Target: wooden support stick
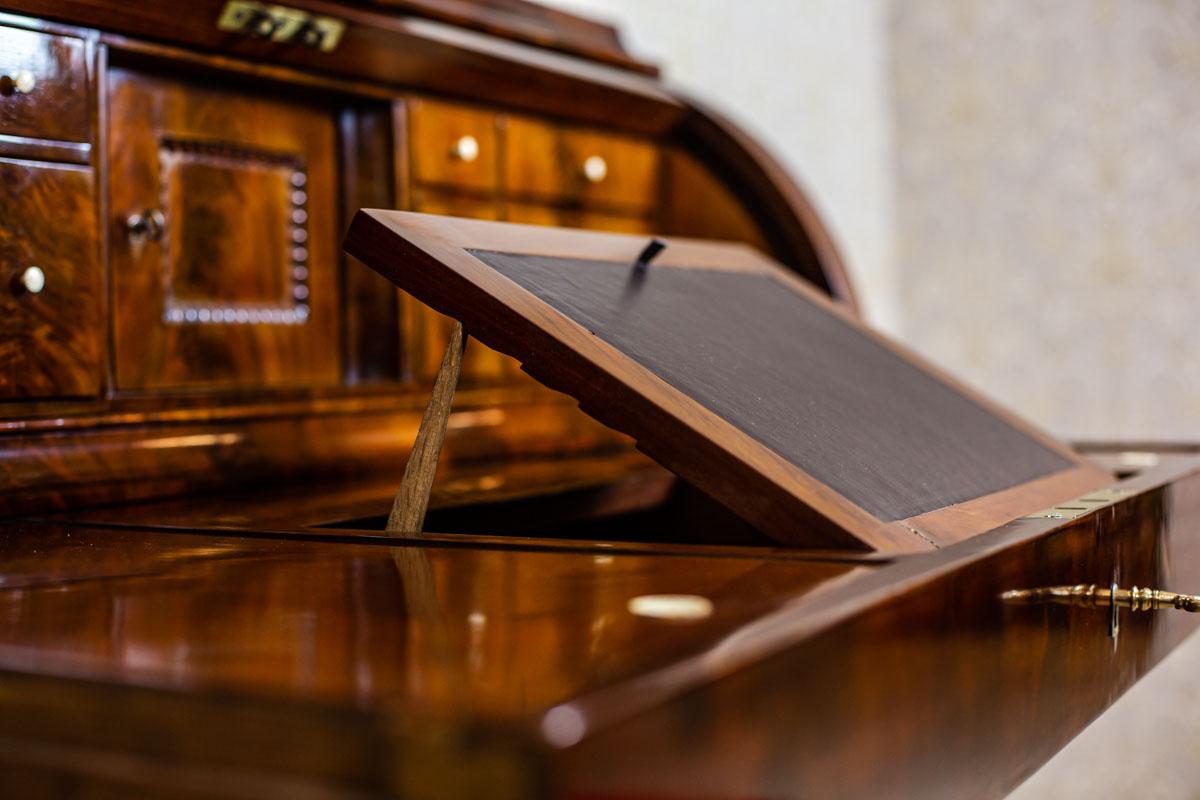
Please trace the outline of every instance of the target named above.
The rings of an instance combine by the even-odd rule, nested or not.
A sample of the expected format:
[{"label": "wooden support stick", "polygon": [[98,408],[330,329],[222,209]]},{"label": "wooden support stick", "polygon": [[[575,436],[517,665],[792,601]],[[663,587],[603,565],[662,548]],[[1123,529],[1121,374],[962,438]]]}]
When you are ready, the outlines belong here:
[{"label": "wooden support stick", "polygon": [[409,458],[387,522],[386,532],[399,537],[414,538],[422,531],[435,473],[445,436],[451,405],[459,378],[466,337],[462,324],[456,321],[454,326]]}]

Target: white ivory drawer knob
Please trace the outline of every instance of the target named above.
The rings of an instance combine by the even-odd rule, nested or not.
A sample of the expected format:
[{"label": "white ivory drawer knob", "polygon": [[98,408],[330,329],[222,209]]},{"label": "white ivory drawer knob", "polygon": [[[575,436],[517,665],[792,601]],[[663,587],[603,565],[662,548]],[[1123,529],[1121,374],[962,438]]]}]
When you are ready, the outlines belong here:
[{"label": "white ivory drawer knob", "polygon": [[475,161],[479,155],[479,144],[476,138],[470,135],[464,135],[457,139],[452,148],[452,154],[455,159],[469,163]]},{"label": "white ivory drawer knob", "polygon": [[0,83],[8,84],[13,93],[27,94],[33,91],[36,86],[37,81],[33,73],[25,68],[12,75],[6,75],[0,78]]},{"label": "white ivory drawer knob", "polygon": [[45,287],[46,280],[44,271],[39,266],[28,266],[21,274],[19,278],[19,288],[31,294],[39,294]]},{"label": "white ivory drawer knob", "polygon": [[602,181],[606,178],[608,171],[607,161],[602,157],[598,155],[593,155],[584,160],[582,167],[583,173],[587,180],[592,183],[598,183]]}]

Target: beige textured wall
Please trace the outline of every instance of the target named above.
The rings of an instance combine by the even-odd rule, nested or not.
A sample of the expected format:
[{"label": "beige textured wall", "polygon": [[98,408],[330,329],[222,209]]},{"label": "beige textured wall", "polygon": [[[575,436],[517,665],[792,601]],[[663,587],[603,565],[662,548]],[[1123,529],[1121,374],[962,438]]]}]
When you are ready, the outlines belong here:
[{"label": "beige textured wall", "polygon": [[[1099,438],[1200,438],[1200,84],[1200,3],[1189,0],[893,0],[888,34],[892,85],[896,251],[903,339],[987,392],[1063,435]],[[1200,797],[1200,688],[1195,676],[1200,659],[1200,637],[1194,637],[1011,796],[1012,800]]]},{"label": "beige textured wall", "polygon": [[1080,437],[1200,438],[1200,155],[1200,3],[1190,0],[899,0],[893,3],[889,36],[893,93],[897,252],[903,338],[999,399],[1064,435]]}]

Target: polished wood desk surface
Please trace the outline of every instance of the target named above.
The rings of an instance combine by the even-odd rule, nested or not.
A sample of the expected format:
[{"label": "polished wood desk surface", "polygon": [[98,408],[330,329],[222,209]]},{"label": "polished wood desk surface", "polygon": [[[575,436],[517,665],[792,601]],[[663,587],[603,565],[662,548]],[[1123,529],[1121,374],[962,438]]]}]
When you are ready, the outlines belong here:
[{"label": "polished wood desk surface", "polygon": [[[175,688],[231,690],[353,704],[404,703],[441,713],[522,719],[578,695],[716,650],[740,629],[821,587],[869,567],[852,563],[654,554],[563,552],[413,546],[399,547],[192,535],[65,526],[23,525],[0,529],[7,564],[0,585],[0,668]],[[627,607],[631,598],[648,594],[697,594],[713,601],[713,615],[704,620],[676,621],[635,616]]]},{"label": "polished wood desk surface", "polygon": [[[242,505],[224,495],[207,508],[210,518],[244,516],[243,528],[201,535],[184,530],[203,519],[202,497],[178,502],[173,525],[154,528],[152,507],[122,523],[101,521],[99,509],[66,519],[0,523],[0,541],[8,556],[0,593],[0,743],[22,758],[39,753],[55,771],[72,748],[84,748],[92,781],[133,752],[157,760],[137,773],[138,785],[185,786],[199,774],[230,775],[230,798],[257,785],[237,769],[273,776],[271,787],[341,787],[318,796],[671,797],[848,796],[852,797],[999,797],[1054,753],[1194,628],[1197,616],[1173,611],[1122,614],[1119,638],[1109,638],[1107,613],[1096,609],[1005,604],[1001,595],[1010,589],[1105,581],[1119,568],[1123,584],[1180,589],[1200,585],[1195,527],[1200,514],[1200,461],[1181,455],[1120,484],[1110,504],[1074,518],[1031,517],[941,552],[884,561],[705,545],[534,540],[442,535],[416,545],[372,540],[373,531],[327,528],[253,529],[283,498]],[[630,613],[630,599],[649,594],[695,594],[713,602],[712,616],[692,621],[653,619]],[[361,496],[343,506],[314,492],[313,518],[377,501]]]}]

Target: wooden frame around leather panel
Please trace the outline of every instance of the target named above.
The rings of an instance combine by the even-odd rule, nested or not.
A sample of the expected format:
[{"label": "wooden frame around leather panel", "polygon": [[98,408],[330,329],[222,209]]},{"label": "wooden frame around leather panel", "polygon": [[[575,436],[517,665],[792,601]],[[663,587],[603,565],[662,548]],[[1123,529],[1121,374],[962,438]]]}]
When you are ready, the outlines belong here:
[{"label": "wooden frame around leather panel", "polygon": [[[645,243],[642,237],[491,223],[408,213],[370,210],[357,214],[346,240],[347,250],[441,312],[459,318],[488,345],[524,361],[524,368],[544,383],[576,397],[585,411],[609,426],[635,434],[639,448],[709,494],[730,503],[744,493],[755,502],[739,502],[738,513],[767,533],[793,546],[870,548],[886,552],[920,551],[959,540],[1110,482],[1111,476],[1058,443],[866,329],[848,312],[749,247],[673,238],[655,268],[712,268],[772,275],[884,345],[1073,465],[1027,483],[896,522],[884,522],[607,344],[564,315],[548,311],[548,306],[471,255],[467,250],[489,250],[542,256],[625,261]],[[689,443],[687,458],[677,456],[679,436]],[[426,269],[400,268],[404,261],[422,264]],[[619,413],[611,396],[615,392],[622,398]]]}]

